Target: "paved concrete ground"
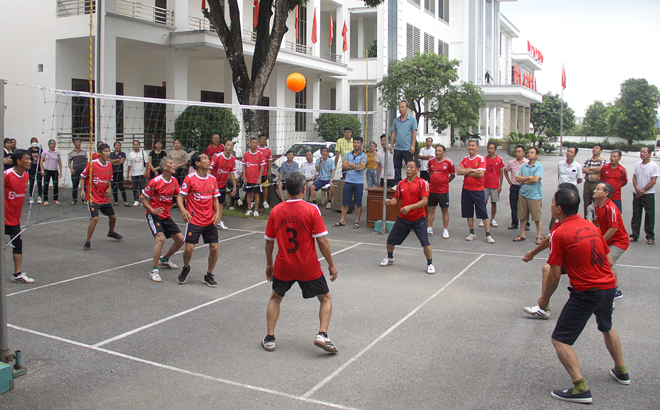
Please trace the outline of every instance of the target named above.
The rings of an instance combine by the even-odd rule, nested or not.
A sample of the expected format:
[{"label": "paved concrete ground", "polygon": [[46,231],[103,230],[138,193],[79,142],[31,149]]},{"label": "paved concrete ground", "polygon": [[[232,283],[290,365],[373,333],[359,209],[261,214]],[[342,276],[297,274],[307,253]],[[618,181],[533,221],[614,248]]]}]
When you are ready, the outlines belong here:
[{"label": "paved concrete ground", "polygon": [[[414,235],[395,251],[396,265],[381,269],[378,264],[385,255],[385,237],[363,227],[359,229],[329,227],[340,218],[335,211],[322,209],[340,278],[330,285],[335,307],[329,333],[341,352],[330,356],[311,344],[318,329],[318,302],[302,299],[297,286],[285,297],[277,330],[277,351],[266,353],[258,344],[265,334],[265,309],[271,291],[264,279],[264,220],[225,218],[230,230],[220,232],[220,261],[215,271],[219,286],[213,290],[202,283],[208,249],[200,245],[194,255],[189,282],[182,286],[176,284],[177,271],[161,271],[164,282],[156,285],[147,278],[153,241],[141,209],[119,207],[117,230],[126,237],[121,243],[105,237],[106,219],[100,221],[89,253],[81,251],[88,219],[83,208],[61,216],[72,207],[33,208],[30,222],[54,217],[24,233],[24,270],[38,281],[33,285],[8,284],[9,348],[22,350],[28,374],[16,380],[15,389],[0,396],[0,408],[61,409],[150,408],[305,409],[337,408],[389,409],[463,408],[470,409],[524,408],[561,409],[577,405],[552,400],[550,390],[570,387],[571,380],[557,359],[549,339],[557,316],[567,297],[568,280],[563,279],[551,303],[552,317],[547,322],[529,317],[520,308],[535,304],[540,292],[540,271],[548,252],[526,265],[519,258],[534,246],[532,241],[512,243],[515,232],[508,230],[508,186],[500,204],[499,228],[493,228],[494,246],[483,242],[483,230],[476,229],[479,240],[466,243],[467,225],[459,218],[460,178],[452,183],[450,195],[450,239],[431,237],[437,274],[426,276],[424,256]],[[607,375],[613,364],[592,319],[575,346],[594,399],[594,408],[656,409],[660,407],[658,337],[660,326],[656,318],[660,305],[654,291],[660,287],[658,250],[642,242],[632,245],[619,261],[621,284],[625,297],[618,301],[613,323],[620,334],[632,385],[620,386]],[[545,198],[550,198],[556,185],[554,171],[558,157],[541,157],[546,169]],[[624,218],[629,222],[631,187],[624,188]],[[623,163],[631,173],[636,156],[629,153]],[[449,155],[458,163],[465,150],[450,150]],[[549,202],[544,200],[544,225],[549,218]],[[580,162],[587,157],[586,149],[577,156]],[[173,260],[181,264],[180,253]]]}]

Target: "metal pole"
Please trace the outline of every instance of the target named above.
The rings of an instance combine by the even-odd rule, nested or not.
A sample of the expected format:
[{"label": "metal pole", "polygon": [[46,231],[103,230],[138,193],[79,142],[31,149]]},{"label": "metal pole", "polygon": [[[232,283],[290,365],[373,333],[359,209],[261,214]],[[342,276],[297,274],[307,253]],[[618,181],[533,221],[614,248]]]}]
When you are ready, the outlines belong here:
[{"label": "metal pole", "polygon": [[[2,222],[2,228],[3,234],[0,239],[1,243],[0,252],[0,362],[7,363],[9,354],[7,334],[7,313],[6,296],[4,267],[6,246],[4,231],[5,206],[4,203],[4,177],[0,179],[0,219]],[[0,141],[4,141],[4,92],[5,80],[0,79]]]},{"label": "metal pole", "polygon": [[[386,115],[386,143],[384,149],[384,159],[383,176],[384,174],[383,183],[383,194],[382,215],[381,234],[387,233],[387,205],[384,203],[387,198],[387,185],[388,165],[389,151],[388,146],[390,126],[390,111],[388,108]],[[378,180],[381,176],[377,175]]]},{"label": "metal pole", "polygon": [[560,156],[563,155],[563,115],[564,111],[563,106],[563,88],[562,86],[561,97],[561,104],[560,125]]}]

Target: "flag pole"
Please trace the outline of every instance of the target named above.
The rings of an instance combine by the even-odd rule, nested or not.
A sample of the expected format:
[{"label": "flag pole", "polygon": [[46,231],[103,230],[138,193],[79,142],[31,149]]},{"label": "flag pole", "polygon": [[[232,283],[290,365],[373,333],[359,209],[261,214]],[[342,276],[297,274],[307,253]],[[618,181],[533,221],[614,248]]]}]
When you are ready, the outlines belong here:
[{"label": "flag pole", "polygon": [[561,97],[560,104],[561,102],[560,119],[560,156],[563,155],[563,123],[564,105],[563,96],[565,85],[565,73],[563,63],[562,65],[562,80]]}]

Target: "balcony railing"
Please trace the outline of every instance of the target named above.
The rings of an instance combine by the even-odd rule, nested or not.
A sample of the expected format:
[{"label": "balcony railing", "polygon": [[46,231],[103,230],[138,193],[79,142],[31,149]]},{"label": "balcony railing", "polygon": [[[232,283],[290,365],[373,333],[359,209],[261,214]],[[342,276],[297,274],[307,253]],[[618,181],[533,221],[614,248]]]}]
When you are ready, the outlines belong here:
[{"label": "balcony railing", "polygon": [[148,5],[128,0],[116,0],[116,13],[122,15],[145,21],[172,26],[174,25],[174,14],[172,10]]},{"label": "balcony railing", "polygon": [[292,42],[287,41],[286,43],[285,41],[285,49],[290,50],[294,52],[308,55],[312,55],[312,47],[310,46],[303,45]]},{"label": "balcony railing", "polygon": [[246,41],[256,42],[257,33],[253,31],[247,30],[243,30],[243,40]]},{"label": "balcony railing", "polygon": [[215,32],[215,29],[206,18],[200,18],[188,16],[188,30],[199,31],[211,31]]},{"label": "balcony railing", "polygon": [[95,0],[58,0],[57,5],[57,17],[66,17],[80,15],[85,14],[89,14],[95,6]]},{"label": "balcony railing", "polygon": [[320,57],[323,59],[337,63],[341,63],[342,61],[342,55],[323,50],[321,50],[320,53]]}]

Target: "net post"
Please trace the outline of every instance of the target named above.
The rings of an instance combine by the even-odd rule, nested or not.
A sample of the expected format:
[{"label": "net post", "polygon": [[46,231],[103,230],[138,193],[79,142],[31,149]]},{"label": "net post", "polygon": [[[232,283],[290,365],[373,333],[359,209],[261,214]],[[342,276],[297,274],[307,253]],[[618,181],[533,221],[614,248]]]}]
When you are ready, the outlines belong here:
[{"label": "net post", "polygon": [[[387,214],[387,206],[385,202],[387,198],[387,193],[388,185],[387,187],[388,163],[389,163],[388,158],[389,157],[388,152],[389,150],[388,145],[388,136],[390,132],[390,123],[391,125],[390,116],[392,110],[388,109],[386,115],[386,131],[385,135],[386,141],[385,145],[383,175],[383,194],[381,228],[381,234],[387,233],[387,226],[386,222]],[[379,175],[376,176],[379,178]]]},{"label": "net post", "polygon": [[[5,277],[5,271],[4,267],[5,261],[6,244],[4,240],[4,221],[5,215],[4,192],[4,176],[0,181],[0,219],[2,222],[2,229],[3,235],[1,239],[0,256],[0,362],[8,363],[9,352],[7,334],[7,309],[6,300]],[[4,141],[4,100],[5,80],[0,78],[0,140]]]}]

